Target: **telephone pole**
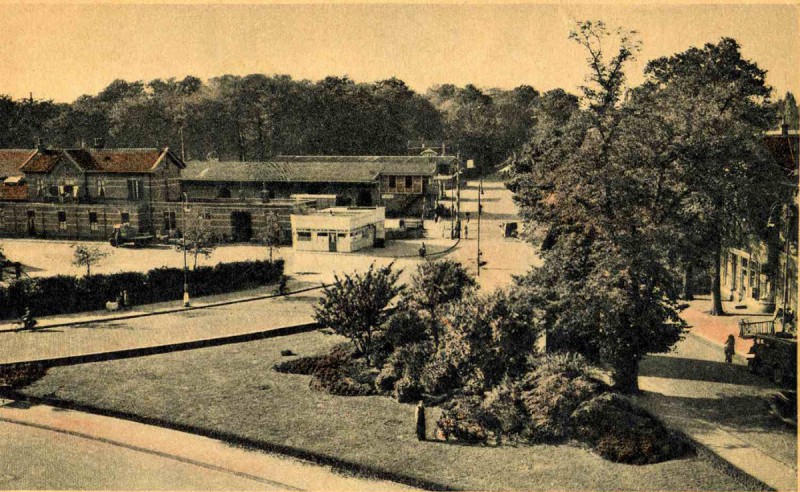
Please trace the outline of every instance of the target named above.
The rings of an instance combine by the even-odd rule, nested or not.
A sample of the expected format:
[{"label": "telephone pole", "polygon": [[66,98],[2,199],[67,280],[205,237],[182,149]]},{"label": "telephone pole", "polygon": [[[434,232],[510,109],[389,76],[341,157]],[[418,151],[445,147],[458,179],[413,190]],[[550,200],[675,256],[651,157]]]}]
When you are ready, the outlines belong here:
[{"label": "telephone pole", "polygon": [[482,255],[480,247],[481,231],[481,220],[482,210],[481,197],[483,190],[482,185],[483,181],[483,177],[481,173],[480,177],[478,193],[478,208],[477,231],[477,276],[480,277],[481,263],[481,255]]}]

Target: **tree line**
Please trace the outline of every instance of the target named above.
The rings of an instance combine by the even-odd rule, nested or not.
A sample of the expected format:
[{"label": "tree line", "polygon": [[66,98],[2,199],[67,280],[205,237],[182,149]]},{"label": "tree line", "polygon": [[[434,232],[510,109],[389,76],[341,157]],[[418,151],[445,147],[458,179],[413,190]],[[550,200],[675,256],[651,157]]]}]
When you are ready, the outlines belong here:
[{"label": "tree line", "polygon": [[31,98],[18,100],[0,95],[0,147],[30,148],[39,137],[47,146],[76,147],[102,142],[106,147],[170,147],[188,159],[263,160],[275,155],[402,155],[408,153],[408,141],[446,142],[447,152],[474,159],[479,166],[487,168],[501,163],[526,141],[533,126],[548,114],[568,112],[578,107],[578,98],[559,89],[542,94],[527,84],[510,90],[445,84],[432,87],[424,94],[417,93],[396,77],[371,83],[357,83],[347,77],[330,76],[318,81],[294,80],[290,76],[253,74],[245,76],[225,75],[204,81],[197,77],[158,79],[147,82],[115,80],[96,95],[84,95],[69,104]]}]

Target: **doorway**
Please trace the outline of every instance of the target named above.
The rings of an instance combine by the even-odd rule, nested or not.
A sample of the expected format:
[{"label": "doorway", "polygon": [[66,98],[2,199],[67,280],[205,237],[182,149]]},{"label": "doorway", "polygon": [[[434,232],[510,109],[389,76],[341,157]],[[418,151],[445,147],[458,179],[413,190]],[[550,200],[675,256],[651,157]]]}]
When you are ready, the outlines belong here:
[{"label": "doorway", "polygon": [[232,240],[235,242],[249,242],[252,237],[252,217],[249,212],[241,211],[235,211],[231,213]]},{"label": "doorway", "polygon": [[372,195],[371,190],[363,189],[358,192],[357,198],[356,205],[360,207],[368,207],[373,205]]},{"label": "doorway", "polygon": [[337,252],[337,234],[334,232],[330,232],[328,238],[329,236],[329,252]]},{"label": "doorway", "polygon": [[35,215],[35,211],[31,210],[27,210],[27,234],[30,236],[36,236]]}]

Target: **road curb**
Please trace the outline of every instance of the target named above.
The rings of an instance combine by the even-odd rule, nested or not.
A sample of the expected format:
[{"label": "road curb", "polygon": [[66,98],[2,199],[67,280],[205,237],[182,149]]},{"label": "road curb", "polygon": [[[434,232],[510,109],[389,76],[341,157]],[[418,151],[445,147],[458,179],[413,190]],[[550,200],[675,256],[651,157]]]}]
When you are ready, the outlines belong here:
[{"label": "road curb", "polygon": [[360,464],[325,454],[267,441],[239,436],[232,433],[186,424],[182,424],[151,417],[143,417],[130,412],[110,410],[51,397],[36,397],[25,395],[16,391],[0,389],[0,396],[10,399],[26,401],[36,404],[43,404],[63,409],[71,410],[131,421],[211,438],[234,445],[295,458],[350,473],[358,477],[390,481],[426,490],[439,491],[454,489],[445,485],[391,472],[372,466]]},{"label": "road curb", "polygon": [[1,363],[0,368],[19,365],[38,364],[45,368],[74,365],[89,363],[140,357],[233,344],[242,343],[313,331],[321,327],[317,322],[310,322],[254,332],[232,335],[159,345],[84,354],[43,359],[38,359]]},{"label": "road curb", "polygon": [[[323,289],[329,285],[322,284],[320,285],[306,288],[284,294],[274,293],[216,302],[202,305],[185,307],[167,308],[150,312],[144,312],[132,313],[86,320],[69,322],[61,322],[49,324],[38,324],[34,330],[27,330],[32,332],[42,329],[92,324],[110,321],[115,321],[131,319],[196,310],[249,302],[273,298],[284,297],[306,292]],[[20,328],[1,328],[0,333],[15,332],[27,331]]]}]

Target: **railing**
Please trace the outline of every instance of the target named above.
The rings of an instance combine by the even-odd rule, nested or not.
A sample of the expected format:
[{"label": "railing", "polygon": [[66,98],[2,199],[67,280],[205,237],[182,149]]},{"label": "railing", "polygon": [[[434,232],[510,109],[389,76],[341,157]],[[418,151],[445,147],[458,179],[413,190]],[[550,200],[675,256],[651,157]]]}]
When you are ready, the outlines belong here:
[{"label": "railing", "polygon": [[762,321],[749,321],[745,319],[739,321],[740,334],[739,334],[740,338],[747,339],[752,338],[756,335],[775,334],[775,320],[773,319]]}]

